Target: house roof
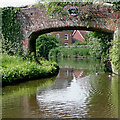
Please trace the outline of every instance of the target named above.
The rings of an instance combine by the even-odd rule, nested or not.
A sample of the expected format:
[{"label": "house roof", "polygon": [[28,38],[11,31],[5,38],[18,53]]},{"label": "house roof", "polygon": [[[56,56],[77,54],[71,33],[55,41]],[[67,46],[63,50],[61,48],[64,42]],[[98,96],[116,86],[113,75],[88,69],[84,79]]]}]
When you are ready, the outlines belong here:
[{"label": "house roof", "polygon": [[81,33],[84,38],[85,36],[85,35],[87,32],[88,31],[80,30],[80,34]]},{"label": "house roof", "polygon": [[84,39],[85,35],[87,32],[88,31],[79,30],[75,30],[72,35],[73,39],[79,40],[81,42],[85,42]]}]

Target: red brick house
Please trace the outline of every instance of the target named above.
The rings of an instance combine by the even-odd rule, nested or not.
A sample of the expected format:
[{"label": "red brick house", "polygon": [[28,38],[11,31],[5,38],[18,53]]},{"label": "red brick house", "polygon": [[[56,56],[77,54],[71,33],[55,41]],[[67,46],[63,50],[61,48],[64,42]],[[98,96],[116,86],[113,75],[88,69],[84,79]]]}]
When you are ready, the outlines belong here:
[{"label": "red brick house", "polygon": [[62,44],[67,44],[65,45],[70,44],[72,44],[73,43],[72,38],[73,30],[68,30],[64,31],[52,32],[56,37],[56,38],[60,39],[60,40]]},{"label": "red brick house", "polygon": [[85,42],[84,39],[85,35],[87,32],[88,31],[78,30],[65,30],[67,31],[62,31],[52,32],[52,34],[53,34],[57,37],[55,38],[59,38],[60,39],[62,44],[67,44],[65,45],[69,44],[72,44],[76,42],[76,41]]}]

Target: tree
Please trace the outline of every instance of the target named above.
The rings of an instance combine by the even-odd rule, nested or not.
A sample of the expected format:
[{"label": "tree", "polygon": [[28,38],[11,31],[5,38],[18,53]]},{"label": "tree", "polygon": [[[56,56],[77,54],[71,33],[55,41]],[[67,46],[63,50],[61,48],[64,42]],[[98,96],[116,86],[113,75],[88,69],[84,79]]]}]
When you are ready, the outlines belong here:
[{"label": "tree", "polygon": [[50,35],[45,34],[41,35],[37,38],[36,43],[36,53],[38,57],[41,57],[48,58],[49,51],[54,48],[58,46],[58,41],[55,37],[55,36],[51,34],[51,35]]},{"label": "tree", "polygon": [[112,34],[105,33],[95,32],[88,32],[90,33],[86,34],[85,39],[86,42],[87,40],[90,50],[90,52],[91,56],[99,58],[100,57],[105,59],[107,56],[110,45],[110,42],[112,38]]}]

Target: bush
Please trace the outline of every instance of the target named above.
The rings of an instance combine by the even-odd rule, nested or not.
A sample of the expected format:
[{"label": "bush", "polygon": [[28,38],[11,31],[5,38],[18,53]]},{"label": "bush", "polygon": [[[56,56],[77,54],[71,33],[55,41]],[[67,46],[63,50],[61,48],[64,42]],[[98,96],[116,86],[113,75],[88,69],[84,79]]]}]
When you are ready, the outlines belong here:
[{"label": "bush", "polygon": [[101,58],[99,57],[103,58],[107,58],[108,50],[110,46],[110,44],[109,44],[112,38],[112,34],[105,33],[95,32],[90,32],[86,34],[85,37],[85,41],[87,41],[90,51],[90,54],[92,57]]},{"label": "bush", "polygon": [[45,34],[41,35],[37,38],[36,43],[36,50],[37,56],[41,57],[48,58],[49,51],[53,48],[55,48],[56,47],[58,42],[56,38],[52,35],[48,35]]},{"label": "bush", "polygon": [[60,56],[60,49],[58,48],[54,48],[56,49],[51,49],[49,53],[49,57],[53,56],[58,57],[56,56]]},{"label": "bush", "polygon": [[[54,56],[52,57],[61,56],[66,57],[70,56],[68,57],[81,56],[86,56],[84,57],[89,56],[89,48],[86,47],[82,48],[81,47],[75,48],[76,47],[68,48],[62,48],[58,47],[60,48],[52,49],[50,50],[49,57]],[[57,53],[57,54],[56,55],[56,53]]]},{"label": "bush", "polygon": [[41,61],[41,64],[43,65],[39,65],[33,61],[25,60],[24,60],[21,58],[17,56],[11,56],[6,54],[2,54],[2,65],[0,71],[1,69],[2,75],[2,80],[3,84],[8,84],[13,83],[19,80],[20,79],[24,80],[27,79],[35,78],[40,77],[40,78],[42,77],[46,77],[52,75],[54,75],[56,73],[57,65],[55,62],[51,62],[45,61],[47,60]]},{"label": "bush", "polygon": [[73,44],[73,45],[77,46],[78,45],[87,45],[87,43],[86,42],[82,42],[78,41]]},{"label": "bush", "polygon": [[120,71],[120,50],[119,52],[120,48],[119,50],[120,46],[120,42],[118,41],[113,41],[110,43],[114,45],[110,48],[110,56],[111,62],[113,66],[114,71]]}]

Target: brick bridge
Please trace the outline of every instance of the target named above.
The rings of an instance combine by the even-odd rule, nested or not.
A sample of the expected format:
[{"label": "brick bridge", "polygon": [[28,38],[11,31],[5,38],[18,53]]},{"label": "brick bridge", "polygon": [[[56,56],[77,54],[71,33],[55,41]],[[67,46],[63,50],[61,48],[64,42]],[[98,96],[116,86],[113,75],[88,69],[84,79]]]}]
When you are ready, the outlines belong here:
[{"label": "brick bridge", "polygon": [[[24,50],[27,52],[28,50],[31,52],[36,51],[36,40],[38,36],[42,34],[51,32],[55,31],[66,30],[75,30],[79,29],[80,30],[101,31],[111,33],[113,33],[114,39],[117,39],[118,41],[118,36],[120,28],[120,11],[116,11],[116,12],[113,11],[113,7],[109,6],[97,5],[81,5],[77,8],[79,14],[76,16],[78,17],[69,15],[69,19],[64,19],[65,17],[61,19],[60,19],[57,17],[52,18],[48,17],[45,7],[43,6],[40,8],[30,7],[32,8],[21,8],[20,12],[18,13],[18,17],[21,23],[22,41]],[[84,18],[82,21],[81,18],[86,14],[88,14],[89,12],[90,19]],[[72,6],[67,6],[70,7]]]}]

